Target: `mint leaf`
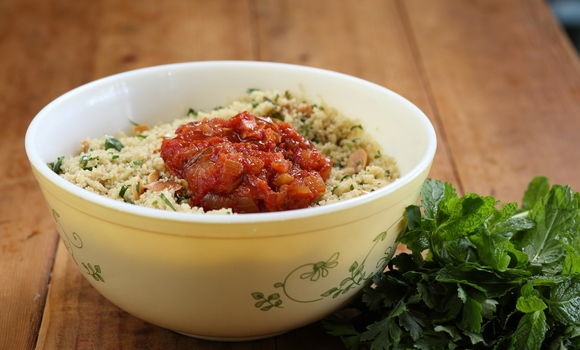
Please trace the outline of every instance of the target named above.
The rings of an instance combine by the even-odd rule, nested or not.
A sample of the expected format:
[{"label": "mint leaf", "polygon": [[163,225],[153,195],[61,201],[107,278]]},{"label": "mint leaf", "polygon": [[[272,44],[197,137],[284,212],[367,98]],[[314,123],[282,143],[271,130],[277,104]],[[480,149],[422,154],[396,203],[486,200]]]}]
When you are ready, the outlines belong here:
[{"label": "mint leaf", "polygon": [[519,244],[521,248],[529,257],[530,263],[540,266],[544,264],[550,264],[558,261],[564,257],[564,252],[565,246],[561,243],[568,243],[577,237],[579,226],[578,201],[578,194],[574,194],[572,190],[568,187],[554,185],[545,197],[533,200],[534,205],[530,210],[530,216],[536,223],[536,227],[527,231],[525,235],[522,235]]},{"label": "mint leaf", "polygon": [[569,274],[567,275],[575,274],[579,274],[580,272],[580,255],[571,250],[569,250],[563,261],[562,274]]},{"label": "mint leaf", "polygon": [[568,280],[553,286],[550,290],[550,296],[547,302],[551,313],[558,321],[565,325],[572,326],[580,326],[580,277],[577,275]]},{"label": "mint leaf", "polygon": [[506,271],[508,268],[512,259],[510,254],[515,250],[508,238],[496,235],[490,235],[484,234],[471,237],[470,239],[477,249],[478,255],[482,262],[499,271]]},{"label": "mint leaf", "polygon": [[528,350],[535,350],[540,349],[542,343],[543,343],[547,329],[546,317],[543,311],[536,311],[525,315],[521,318],[513,335],[513,347],[517,349]]},{"label": "mint leaf", "polygon": [[432,179],[427,179],[424,183],[421,190],[422,205],[425,211],[425,218],[428,220],[434,220],[437,216],[440,201],[445,201],[457,196],[455,190],[450,184]]},{"label": "mint leaf", "polygon": [[489,217],[495,212],[495,208],[496,200],[490,197],[481,197],[474,194],[469,194],[461,198],[450,198],[446,201],[440,203],[439,212],[438,226],[431,235],[431,251],[435,259],[440,259],[443,261],[458,262],[467,260],[471,258],[470,253],[474,252],[471,242],[463,238],[473,233],[484,224]]},{"label": "mint leaf", "polygon": [[548,307],[540,297],[540,293],[534,289],[533,284],[527,283],[522,287],[520,296],[517,300],[516,307],[517,310],[524,313],[530,313],[538,311],[542,311]]},{"label": "mint leaf", "polygon": [[511,237],[514,233],[525,230],[531,229],[535,226],[535,222],[530,218],[528,212],[519,212],[516,203],[509,203],[505,205],[496,213],[490,219],[487,225],[491,234],[499,234],[506,237]]},{"label": "mint leaf", "polygon": [[547,177],[536,177],[530,182],[522,200],[522,209],[528,210],[534,207],[541,199],[545,197],[549,190],[549,185]]}]

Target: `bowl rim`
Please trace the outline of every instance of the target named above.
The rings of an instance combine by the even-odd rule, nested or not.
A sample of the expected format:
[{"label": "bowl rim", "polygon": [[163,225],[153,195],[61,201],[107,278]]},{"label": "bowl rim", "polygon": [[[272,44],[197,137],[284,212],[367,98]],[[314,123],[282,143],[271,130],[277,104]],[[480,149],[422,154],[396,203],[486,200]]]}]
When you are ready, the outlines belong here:
[{"label": "bowl rim", "polygon": [[[399,94],[385,87],[367,80],[343,73],[326,69],[287,63],[260,61],[218,60],[214,61],[196,61],[166,64],[141,68],[118,73],[97,79],[74,88],[54,99],[37,113],[28,126],[25,137],[25,150],[30,163],[46,180],[72,195],[106,208],[134,215],[153,219],[189,223],[220,224],[228,225],[273,222],[297,219],[299,220],[332,213],[363,205],[395,192],[412,181],[430,167],[435,155],[437,144],[437,138],[433,125],[427,116],[415,105]],[[391,183],[373,192],[349,199],[320,206],[278,212],[235,214],[219,214],[176,212],[146,207],[119,201],[84,189],[68,181],[52,171],[36,152],[33,140],[42,124],[56,107],[86,90],[98,88],[122,79],[144,74],[155,74],[164,71],[186,69],[193,66],[197,67],[234,66],[242,68],[275,68],[291,70],[297,70],[330,76],[351,81],[357,84],[377,89],[391,96],[410,109],[423,126],[428,136],[427,147],[419,162],[413,166],[411,170]]]}]

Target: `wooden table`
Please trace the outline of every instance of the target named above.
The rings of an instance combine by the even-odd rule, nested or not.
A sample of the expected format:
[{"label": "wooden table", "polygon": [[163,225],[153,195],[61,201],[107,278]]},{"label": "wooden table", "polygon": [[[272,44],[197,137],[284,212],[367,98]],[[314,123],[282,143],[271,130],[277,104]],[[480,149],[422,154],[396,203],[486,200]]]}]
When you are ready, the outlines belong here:
[{"label": "wooden table", "polygon": [[185,337],[138,320],[104,300],[84,279],[58,241],[56,230],[33,177],[24,153],[23,138],[28,123],[41,107],[67,90],[94,79],[130,69],[173,62],[222,59],[281,61],[308,65],[346,72],[389,87],[410,99],[426,112],[436,126],[440,144],[431,176],[452,182],[463,191],[494,195],[503,200],[518,200],[528,181],[537,174],[547,175],[553,182],[569,184],[580,190],[580,73],[578,57],[543,0],[306,0],[288,1],[262,0],[216,1],[198,0],[132,1],[0,0],[0,194],[0,349],[290,349],[341,349],[340,342],[324,334],[316,324],[275,338],[243,343],[214,343]]}]

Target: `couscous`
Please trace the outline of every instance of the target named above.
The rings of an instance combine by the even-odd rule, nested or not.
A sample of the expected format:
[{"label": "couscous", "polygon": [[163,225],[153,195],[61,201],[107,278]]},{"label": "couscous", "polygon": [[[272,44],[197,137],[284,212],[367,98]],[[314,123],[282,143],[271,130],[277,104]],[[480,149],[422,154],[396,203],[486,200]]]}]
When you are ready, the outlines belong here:
[{"label": "couscous", "polygon": [[[191,108],[173,122],[153,126],[135,124],[132,131],[95,139],[82,140],[79,154],[71,157],[62,157],[49,165],[56,172],[69,181],[88,190],[121,201],[154,208],[184,212],[226,214],[247,211],[228,208],[204,207],[191,202],[196,197],[189,182],[170,169],[161,156],[161,150],[164,140],[170,140],[176,137],[176,129],[185,124],[218,118],[229,119],[244,112],[273,123],[288,123],[332,165],[326,170],[320,168],[325,187],[308,202],[308,206],[323,205],[359,196],[384,186],[398,177],[398,171],[394,159],[382,153],[377,143],[366,134],[364,128],[355,120],[345,117],[329,106],[314,104],[294,92],[264,91],[250,88],[245,95],[226,106],[217,107],[210,111],[199,111]],[[261,204],[246,212],[296,209],[291,206],[278,208],[268,207]]]}]

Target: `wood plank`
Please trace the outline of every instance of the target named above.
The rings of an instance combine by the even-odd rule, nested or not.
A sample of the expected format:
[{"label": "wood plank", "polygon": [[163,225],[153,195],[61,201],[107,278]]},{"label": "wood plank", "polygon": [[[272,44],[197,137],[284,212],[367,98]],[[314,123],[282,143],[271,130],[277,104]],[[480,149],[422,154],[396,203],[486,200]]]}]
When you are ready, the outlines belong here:
[{"label": "wood plank", "polygon": [[260,60],[277,61],[307,65],[334,70],[357,76],[387,87],[404,96],[414,103],[428,115],[436,127],[439,146],[430,176],[457,184],[453,162],[447,149],[446,136],[440,131],[441,125],[438,116],[432,105],[413,46],[409,44],[409,32],[401,18],[397,4],[392,0],[378,0],[312,1],[308,0],[290,1],[265,0],[255,2],[254,10],[257,18],[258,56]]},{"label": "wood plank", "polygon": [[433,92],[435,106],[440,114],[461,181],[467,191],[494,195],[503,200],[519,201],[527,183],[535,175],[546,175],[554,182],[572,185],[577,191],[580,187],[580,87],[580,68],[578,59],[542,0],[523,1],[483,0],[473,1],[469,7],[456,0],[438,0],[430,1],[412,0],[399,2],[408,19],[418,50],[420,61]]},{"label": "wood plank", "polygon": [[[162,6],[156,1],[124,2],[102,1],[95,26],[99,36],[92,52],[93,67],[90,73],[95,78],[127,70],[146,66],[176,62],[215,59],[253,59],[253,50],[249,19],[249,5],[247,1],[165,1]],[[84,279],[61,245],[55,263],[46,309],[41,327],[37,349],[63,349],[86,348],[109,349],[234,349],[238,350],[253,349],[272,349],[275,345],[275,338],[248,343],[218,343],[194,339],[151,325],[124,312],[103,298]]]},{"label": "wood plank", "polygon": [[5,0],[0,3],[0,116],[2,123],[0,130],[0,191],[4,194],[0,198],[0,308],[0,349],[29,349],[34,346],[39,328],[57,241],[57,236],[47,208],[32,176],[24,150],[23,138],[28,124],[32,118],[49,100],[73,86],[88,80],[89,57],[87,47],[90,43],[90,30],[92,5],[80,7],[76,5],[63,6],[63,1],[42,2]]},{"label": "wood plank", "polygon": [[253,43],[248,0],[238,1],[171,0],[161,4],[156,0],[138,1],[140,2],[105,0],[99,23],[99,42],[95,52],[96,58],[94,76],[99,77],[137,68],[177,62],[208,60],[248,60],[253,58]]}]

